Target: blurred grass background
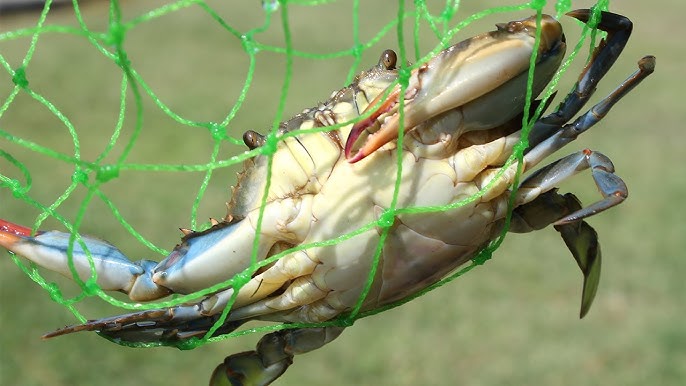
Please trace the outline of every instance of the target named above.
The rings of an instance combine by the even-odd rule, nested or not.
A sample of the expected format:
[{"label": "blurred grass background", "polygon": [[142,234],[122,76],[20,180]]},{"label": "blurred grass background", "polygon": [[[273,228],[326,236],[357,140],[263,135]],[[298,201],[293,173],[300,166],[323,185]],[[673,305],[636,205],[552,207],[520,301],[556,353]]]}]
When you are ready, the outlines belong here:
[{"label": "blurred grass background", "polygon": [[[686,138],[682,130],[686,114],[682,100],[685,25],[679,18],[686,10],[681,0],[659,2],[616,2],[610,8],[634,20],[634,34],[625,51],[597,92],[602,96],[634,70],[636,60],[647,53],[658,56],[657,72],[623,101],[599,126],[563,151],[567,153],[587,147],[607,153],[630,188],[630,198],[622,206],[590,220],[599,233],[604,251],[603,279],[593,309],[584,320],[577,320],[581,275],[553,229],[527,235],[510,235],[491,261],[454,282],[404,306],[358,322],[336,342],[297,359],[278,384],[475,385],[644,385],[680,385],[686,377],[686,314],[684,306],[686,255],[684,198],[686,185],[681,156]],[[79,334],[43,342],[39,335],[75,321],[73,316],[24,275],[4,252],[0,264],[0,383],[10,385],[205,384],[211,371],[226,355],[253,348],[258,336],[241,337],[184,352],[172,348],[132,349],[112,344],[94,334]],[[127,33],[124,47],[133,66],[166,106],[185,119],[222,122],[237,99],[248,69],[248,59],[239,42],[196,4],[138,25]],[[26,73],[31,88],[51,101],[72,122],[78,134],[83,158],[91,161],[103,150],[115,126],[119,109],[120,70],[101,55],[82,35],[42,33]],[[101,188],[129,223],[157,246],[170,249],[179,240],[178,226],[189,226],[191,208],[204,174],[125,171]],[[163,112],[145,94],[143,131],[127,161],[140,163],[199,164],[208,162],[213,143],[206,129],[181,125]],[[352,2],[345,1],[311,7],[292,5],[287,10],[294,49],[327,54],[352,47]],[[285,74],[285,55],[260,51],[247,99],[228,128],[235,137],[248,128],[266,132],[275,117]],[[332,90],[342,87],[354,59],[349,56],[324,60],[295,57],[284,119],[326,98]],[[0,130],[73,155],[73,142],[63,123],[26,93],[20,93],[0,120]],[[0,137],[0,147],[27,165],[32,174],[31,197],[49,206],[70,183],[73,166],[33,152]],[[133,258],[161,258],[127,234],[105,205],[95,199],[90,205],[80,231],[104,237]],[[265,15],[260,2],[206,2],[231,26],[243,32],[263,24]],[[199,220],[223,216],[228,187],[235,182],[235,167],[216,171],[199,208]],[[360,7],[359,41],[366,42],[397,16],[397,6],[368,1]],[[13,197],[9,188],[0,188],[0,217],[30,226],[40,211]],[[83,17],[92,31],[107,31],[108,2],[92,1],[82,4]],[[29,46],[30,36],[0,41],[0,52],[13,68],[19,68]],[[34,26],[39,13],[0,14],[0,33]],[[493,23],[528,16],[526,12],[493,15],[467,28],[455,41],[492,28]],[[381,50],[398,46],[394,28],[361,57],[360,69],[374,64]],[[598,198],[590,177],[585,173],[562,188],[577,192],[586,203]],[[164,4],[157,1],[122,1],[123,20],[130,20]],[[283,47],[283,33],[278,10],[269,28],[255,36],[259,42]],[[89,319],[119,312],[96,298],[79,303],[79,308]],[[114,162],[133,132],[134,109],[130,98],[122,135],[108,161]],[[73,9],[66,7],[50,11],[46,25],[77,25]],[[86,193],[82,186],[57,211],[73,221]],[[485,1],[463,3],[454,21],[503,2]],[[13,87],[11,74],[0,70],[0,96],[4,102]],[[24,177],[2,158],[0,173],[23,182]],[[244,147],[224,143],[220,160],[241,153]],[[47,273],[69,296],[77,293],[75,285]],[[558,89],[568,90],[582,64],[576,63]],[[580,26],[564,19],[568,40],[575,43]],[[422,54],[435,46],[436,40],[423,29]],[[407,21],[405,49],[412,60],[411,20]],[[63,228],[50,218],[42,228]],[[574,1],[574,8],[588,6],[590,2]]]}]

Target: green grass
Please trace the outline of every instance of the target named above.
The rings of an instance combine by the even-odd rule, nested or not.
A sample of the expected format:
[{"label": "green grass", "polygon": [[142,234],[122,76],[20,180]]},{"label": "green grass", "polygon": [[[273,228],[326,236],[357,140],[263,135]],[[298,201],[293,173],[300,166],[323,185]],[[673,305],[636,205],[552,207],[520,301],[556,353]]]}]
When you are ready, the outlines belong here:
[{"label": "green grass", "polygon": [[[315,352],[299,357],[278,384],[481,385],[659,385],[678,385],[686,378],[685,286],[686,248],[683,198],[686,194],[682,154],[685,141],[682,81],[684,24],[677,18],[686,8],[680,0],[656,4],[649,2],[616,2],[611,9],[630,17],[635,23],[634,36],[597,94],[604,94],[634,70],[636,60],[647,53],[658,56],[657,72],[617,106],[604,122],[566,149],[565,153],[588,147],[610,156],[630,189],[630,199],[620,207],[591,219],[603,242],[604,264],[600,290],[590,314],[582,321],[577,319],[581,277],[562,242],[552,229],[526,235],[511,235],[488,263],[444,287],[399,308],[358,321],[335,342]],[[0,269],[0,383],[25,385],[204,384],[213,368],[227,355],[253,348],[258,336],[240,337],[187,352],[174,349],[131,349],[112,344],[94,334],[78,334],[45,342],[38,338],[47,331],[75,322],[73,316],[24,275],[3,252]],[[165,104],[183,118],[206,122],[223,120],[237,99],[249,64],[239,42],[196,5],[139,25],[128,34],[124,46],[134,67]],[[49,99],[77,128],[84,159],[95,159],[105,146],[117,120],[121,72],[81,36],[49,33],[42,35],[26,74],[32,89]],[[129,223],[155,245],[170,249],[179,239],[178,226],[189,226],[192,206],[204,174],[124,171],[102,188]],[[127,162],[138,163],[199,164],[208,162],[213,143],[205,129],[185,126],[169,118],[144,95],[144,128]],[[351,2],[313,7],[289,6],[289,18],[294,48],[319,53],[337,52],[352,46]],[[265,132],[272,124],[285,74],[285,56],[261,51],[247,99],[228,128],[235,137],[248,128]],[[353,60],[351,56],[321,60],[295,58],[284,118],[327,97],[330,91],[342,87]],[[73,154],[73,143],[63,123],[23,92],[0,120],[0,129],[66,154]],[[50,205],[69,186],[74,166],[28,151],[0,137],[0,147],[29,165],[33,179],[31,198]],[[129,235],[101,202],[93,200],[81,227],[82,231],[104,237],[133,258],[161,258]],[[198,220],[222,216],[236,168],[217,170],[198,209]],[[242,31],[261,25],[264,15],[257,0],[238,7],[209,3],[232,26]],[[361,7],[360,40],[366,42],[395,17],[398,9],[374,4]],[[8,189],[0,189],[0,217],[30,226],[40,212],[13,197]],[[29,45],[29,37],[0,41],[0,54],[17,69]],[[91,30],[106,31],[108,10],[99,2],[88,2],[81,8]],[[384,48],[398,48],[393,29],[361,57],[360,68],[371,66]],[[585,173],[562,188],[576,191],[586,203],[598,197],[590,177]],[[0,16],[0,33],[34,25],[38,14]],[[122,136],[107,161],[114,162],[133,132],[135,113],[130,99]],[[78,305],[88,318],[115,314],[117,310],[95,298]],[[283,46],[283,34],[277,12],[270,28],[257,39],[266,44]],[[495,15],[467,29],[454,40],[491,28],[493,23],[527,15]],[[72,221],[86,192],[81,186],[58,210]],[[123,2],[125,21],[156,7],[150,2]],[[74,13],[67,8],[49,14],[47,24],[75,25]],[[6,71],[0,69],[0,100],[4,101],[14,85]],[[24,181],[18,170],[0,158],[0,173]],[[219,159],[242,153],[244,147],[223,143]],[[50,275],[69,295],[78,292],[68,281]],[[437,43],[423,30],[422,54]],[[580,66],[570,71],[559,89],[567,90]],[[573,41],[578,25],[564,21],[569,41]],[[463,4],[458,20],[476,11],[475,5]],[[412,60],[411,28],[406,29],[408,55]],[[62,229],[59,223],[50,218],[42,227]]]}]

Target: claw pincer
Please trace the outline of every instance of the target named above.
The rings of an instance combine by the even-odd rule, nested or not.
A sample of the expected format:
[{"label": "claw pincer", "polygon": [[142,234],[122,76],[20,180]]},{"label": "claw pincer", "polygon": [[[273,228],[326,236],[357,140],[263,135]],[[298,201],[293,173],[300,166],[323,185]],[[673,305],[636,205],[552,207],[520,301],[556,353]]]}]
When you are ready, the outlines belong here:
[{"label": "claw pincer", "polygon": [[[96,284],[104,290],[111,290],[139,294],[132,300],[150,300],[168,295],[170,291],[156,286],[150,279],[149,271],[158,263],[150,260],[144,260],[134,263],[124,256],[117,248],[102,240],[87,236],[81,236],[81,241],[73,240],[70,234],[56,231],[40,232],[34,236],[30,236],[30,229],[13,224],[3,220],[0,229],[0,245],[15,253],[26,257],[43,267],[73,279],[72,265],[80,280],[85,281],[91,276],[91,260],[94,271],[98,273]],[[71,245],[71,254],[68,253]]]},{"label": "claw pincer", "polygon": [[[216,291],[176,306],[130,313],[69,326],[46,335],[50,337],[81,331],[97,331],[113,340],[170,344],[229,333],[244,323],[255,320],[285,323],[282,328],[263,337],[254,350],[229,356],[212,374],[211,385],[267,385],[280,376],[298,355],[318,348],[339,337],[345,325],[330,322],[336,318],[389,305],[425,290],[476,257],[482,249],[501,236],[507,222],[511,233],[526,233],[554,225],[584,275],[580,317],[589,311],[600,281],[601,255],[597,233],[584,219],[622,203],[629,191],[607,156],[588,149],[571,154],[531,172],[539,164],[600,121],[619,100],[654,71],[655,57],[647,56],[640,60],[638,70],[600,102],[578,115],[621,52],[631,32],[631,22],[624,16],[603,12],[597,27],[607,32],[571,92],[555,110],[534,122],[524,154],[516,161],[515,150],[523,135],[522,122],[526,107],[545,109],[550,103],[533,100],[556,75],[567,48],[561,25],[547,14],[496,25],[498,29],[455,44],[412,70],[406,87],[398,84],[397,57],[393,51],[385,50],[376,66],[359,74],[350,85],[280,125],[275,154],[248,159],[228,205],[230,214],[202,232],[185,231],[180,244],[160,263],[149,260],[131,261],[116,247],[98,238],[54,231],[32,234],[30,229],[0,220],[0,246],[61,274],[84,282],[94,276],[101,289],[125,292],[135,301],[152,300],[174,293],[187,294],[211,287]],[[585,208],[572,193],[559,194],[557,185],[584,170],[589,170],[603,198]],[[250,130],[243,137],[250,150],[264,145],[265,137]],[[585,22],[592,18],[590,9],[569,14]],[[388,210],[420,207],[429,210]],[[526,174],[519,184],[518,170]]]}]

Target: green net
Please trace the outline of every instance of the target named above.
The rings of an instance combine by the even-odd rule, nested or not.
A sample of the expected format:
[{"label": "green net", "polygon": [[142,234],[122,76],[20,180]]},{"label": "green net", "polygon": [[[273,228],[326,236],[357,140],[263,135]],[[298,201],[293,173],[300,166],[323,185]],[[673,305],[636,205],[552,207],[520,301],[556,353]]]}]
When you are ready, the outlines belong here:
[{"label": "green net", "polygon": [[[165,236],[149,233],[148,227],[158,227],[160,235],[172,233],[175,224],[160,223],[157,218],[189,224],[190,229],[206,229],[210,224],[197,221],[205,212],[217,215],[217,204],[226,200],[226,184],[245,159],[260,154],[270,156],[276,150],[278,124],[304,107],[312,106],[329,92],[350,83],[355,74],[375,63],[379,53],[386,47],[397,48],[400,63],[421,62],[456,41],[487,29],[479,20],[507,21],[542,11],[560,16],[571,8],[571,1],[536,1],[491,7],[485,2],[461,5],[457,0],[438,5],[419,0],[409,3],[400,0],[394,7],[359,2],[307,1],[255,1],[247,5],[212,5],[205,1],[179,1],[143,9],[111,1],[107,10],[89,12],[89,20],[82,8],[97,5],[74,3],[69,13],[72,23],[52,22],[68,12],[64,9],[52,9],[49,0],[38,17],[31,16],[32,26],[0,31],[0,63],[5,71],[0,90],[3,94],[0,109],[0,188],[2,217],[25,218],[34,228],[61,227],[73,234],[70,249],[81,241],[78,232],[99,233],[119,247],[136,241],[140,254],[168,254],[155,239],[168,240]],[[197,293],[143,305],[119,300],[99,289],[94,276],[84,282],[74,275],[81,289],[77,295],[65,296],[60,286],[45,278],[35,267],[15,257],[16,264],[81,321],[87,320],[75,307],[86,298],[96,296],[125,311],[174,306],[230,286],[240,289],[257,269],[283,256],[287,251],[252,266],[230,280]],[[375,227],[383,229],[375,264],[387,231],[396,215],[413,211],[443,211],[479,198],[480,193],[453,205],[436,208],[397,208],[393,204],[379,220],[349,234],[298,248],[331,245]],[[306,326],[302,324],[276,325],[246,329],[222,336],[209,338],[228,315],[229,307],[207,336],[178,344],[180,348],[191,348],[204,343],[243,334]],[[376,264],[370,268],[366,290],[351,313],[320,325],[348,326],[360,318],[402,304],[410,298],[374,311],[359,312],[376,271]],[[59,61],[57,66],[50,66],[50,55],[70,55],[68,45],[53,51],[52,45],[59,38],[87,46],[92,54],[87,60]],[[488,260],[502,241],[502,236],[465,267],[415,296],[421,295],[452,280]],[[549,98],[560,77],[593,35],[594,31],[586,29],[543,98]],[[246,152],[240,134],[247,128],[269,133],[265,146]],[[189,52],[168,49],[176,44],[160,43],[172,39],[201,39],[204,49],[179,41]],[[181,34],[150,32],[158,23],[184,30]],[[526,134],[508,162],[517,162],[526,147]],[[607,10],[608,0],[583,5]],[[406,86],[410,71],[402,70],[398,81]],[[524,133],[540,112],[525,118]],[[154,211],[178,212],[180,217],[156,215]],[[196,69],[177,65],[184,60],[198,65]],[[233,81],[218,80],[226,72],[231,73]],[[91,69],[89,59],[98,62],[97,72]],[[188,94],[187,98],[173,99],[175,94]]]}]

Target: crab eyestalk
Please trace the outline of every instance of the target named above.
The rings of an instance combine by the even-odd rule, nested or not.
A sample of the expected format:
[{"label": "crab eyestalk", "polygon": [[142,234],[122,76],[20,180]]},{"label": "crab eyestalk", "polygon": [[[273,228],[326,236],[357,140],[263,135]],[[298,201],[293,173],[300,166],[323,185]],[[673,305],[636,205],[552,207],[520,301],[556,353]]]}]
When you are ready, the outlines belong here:
[{"label": "crab eyestalk", "polygon": [[[384,99],[384,92],[371,102],[363,114],[369,116],[354,125],[345,145],[345,155],[350,163],[357,162],[397,137],[400,129],[408,132],[427,120],[452,110],[459,114],[458,125],[452,135],[457,135],[470,130],[493,128],[521,113],[525,101],[519,95],[525,95],[530,61],[536,47],[536,36],[540,34],[534,78],[534,97],[541,91],[554,75],[565,52],[565,40],[560,23],[549,15],[543,15],[539,22],[536,16],[525,19],[497,25],[497,30],[471,38],[448,48],[424,64],[412,71],[407,88],[401,96],[402,86],[396,85]],[[498,103],[499,111],[486,114],[482,111],[483,99]],[[375,132],[365,137],[362,146],[356,149],[357,142],[365,131],[371,131],[378,123],[381,127]],[[400,98],[404,98],[404,119],[401,125],[398,109]]]}]

